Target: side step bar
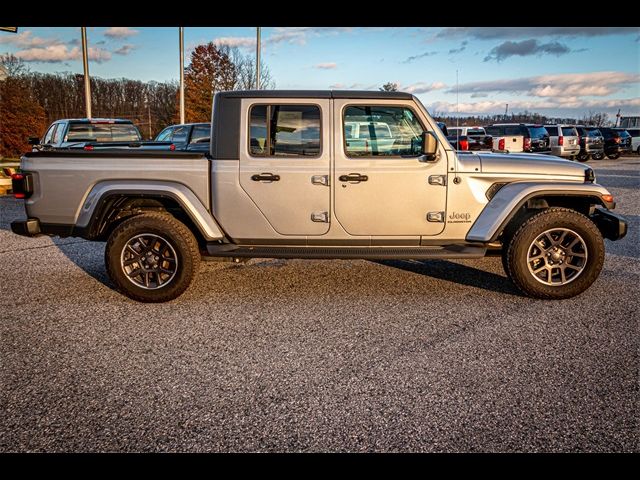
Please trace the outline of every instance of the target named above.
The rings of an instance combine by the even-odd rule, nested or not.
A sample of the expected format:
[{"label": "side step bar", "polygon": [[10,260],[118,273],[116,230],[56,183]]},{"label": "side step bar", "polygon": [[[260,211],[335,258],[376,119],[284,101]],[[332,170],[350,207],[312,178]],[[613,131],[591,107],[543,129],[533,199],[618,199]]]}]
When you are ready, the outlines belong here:
[{"label": "side step bar", "polygon": [[223,257],[256,258],[343,259],[404,259],[455,258],[480,258],[485,256],[487,248],[483,247],[464,245],[458,245],[411,247],[324,247],[312,246],[308,247],[290,246],[245,246],[229,244],[207,244],[207,251],[210,256]]}]

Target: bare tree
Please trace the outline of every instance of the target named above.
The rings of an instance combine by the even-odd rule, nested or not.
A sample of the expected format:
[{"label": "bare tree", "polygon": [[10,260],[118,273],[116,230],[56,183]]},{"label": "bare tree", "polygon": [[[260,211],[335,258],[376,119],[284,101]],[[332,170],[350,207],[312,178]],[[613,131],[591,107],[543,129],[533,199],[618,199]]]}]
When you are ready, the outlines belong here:
[{"label": "bare tree", "polygon": [[[234,90],[251,90],[256,88],[256,65],[255,56],[251,54],[243,54],[241,50],[237,47],[231,47],[224,45],[217,48],[222,52],[227,54],[236,68],[237,78]],[[275,89],[275,82],[265,61],[261,61],[260,70],[260,77],[261,89]]]},{"label": "bare tree", "polygon": [[30,70],[23,60],[19,58],[14,55],[9,53],[9,54],[0,55],[0,66],[6,75],[10,77],[17,76],[28,74]]},{"label": "bare tree", "polygon": [[392,82],[387,82],[378,90],[383,91],[398,91],[399,87],[400,86],[396,83]]},{"label": "bare tree", "polygon": [[585,125],[590,125],[598,127],[603,127],[609,123],[609,115],[605,112],[596,112],[589,110],[588,114],[584,116],[582,120]]}]

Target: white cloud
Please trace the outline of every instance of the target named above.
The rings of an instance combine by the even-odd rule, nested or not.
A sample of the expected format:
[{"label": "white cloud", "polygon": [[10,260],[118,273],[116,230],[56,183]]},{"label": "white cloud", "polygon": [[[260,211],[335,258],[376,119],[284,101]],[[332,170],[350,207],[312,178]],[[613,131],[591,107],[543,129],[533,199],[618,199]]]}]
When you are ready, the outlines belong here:
[{"label": "white cloud", "polygon": [[213,40],[214,45],[223,46],[246,48],[255,48],[257,42],[255,37],[220,37]]},{"label": "white cloud", "polygon": [[17,34],[5,35],[0,35],[0,44],[11,44],[23,49],[38,47],[42,47],[59,44],[63,44],[63,42],[56,38],[45,38],[33,36],[33,31],[27,30]]},{"label": "white cloud", "polygon": [[626,34],[638,34],[638,27],[449,27],[442,30],[436,34],[436,38],[472,38],[480,40],[505,39],[518,39],[530,37],[538,38],[543,37],[593,37]]},{"label": "white cloud", "polygon": [[123,38],[127,38],[138,34],[139,30],[132,29],[129,27],[109,27],[104,33],[104,35],[110,38],[116,38],[120,39]]},{"label": "white cloud", "polygon": [[130,53],[135,49],[135,45],[131,44],[125,44],[113,52],[113,53],[124,56],[129,54]]},{"label": "white cloud", "polygon": [[[513,111],[531,110],[535,111],[544,110],[556,110],[569,109],[574,110],[595,109],[613,109],[623,106],[628,109],[633,108],[640,108],[640,98],[603,100],[605,99],[586,100],[575,97],[561,98],[525,101],[521,100],[509,101],[509,109]],[[493,101],[469,102],[461,102],[458,106],[456,103],[439,101],[427,104],[427,109],[431,112],[436,112],[454,113],[458,111],[462,114],[495,114],[504,113],[505,101],[501,100]]]},{"label": "white cloud", "polygon": [[[476,82],[461,84],[458,89],[460,93],[468,93],[473,94],[495,92],[522,93],[532,96],[545,98],[567,96],[607,96],[625,89],[640,82],[640,74],[610,71],[596,72],[572,74],[559,74],[501,80]],[[455,93],[455,89],[451,88],[447,93]]]},{"label": "white cloud", "polygon": [[292,44],[305,45],[308,37],[310,36],[314,36],[343,33],[344,32],[349,32],[354,29],[350,27],[276,27],[271,35],[265,38],[265,42],[275,44],[284,42]]},{"label": "white cloud", "polygon": [[[65,45],[52,45],[45,47],[39,47],[16,51],[15,56],[27,62],[33,62],[56,63],[72,60],[78,60],[82,58],[82,53],[80,47],[74,47],[70,49]],[[89,60],[101,63],[110,60],[112,56],[110,52],[101,48],[89,47],[88,54]]]},{"label": "white cloud", "polygon": [[430,84],[423,82],[418,82],[410,85],[402,86],[399,90],[409,93],[414,94],[418,94],[430,92],[435,90],[439,90],[446,87],[446,84],[439,82],[434,82]]},{"label": "white cloud", "polygon": [[328,62],[326,63],[320,63],[313,66],[315,67],[313,68],[326,70],[331,69],[335,69],[337,68],[337,64],[333,62]]}]

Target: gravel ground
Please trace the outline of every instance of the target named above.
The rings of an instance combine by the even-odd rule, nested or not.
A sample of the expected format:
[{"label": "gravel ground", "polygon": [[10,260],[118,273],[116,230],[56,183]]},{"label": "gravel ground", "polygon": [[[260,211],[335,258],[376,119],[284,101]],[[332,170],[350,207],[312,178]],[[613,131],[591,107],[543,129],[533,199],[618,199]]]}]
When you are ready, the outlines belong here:
[{"label": "gravel ground", "polygon": [[600,183],[610,188],[618,200],[618,212],[630,219],[630,233],[622,242],[607,242],[607,258],[600,279],[580,297],[558,302],[537,301],[520,296],[505,277],[498,258],[460,261],[353,261],[253,260],[245,265],[204,262],[196,282],[179,300],[163,305],[140,305],[112,291],[103,263],[104,244],[74,239],[22,238],[9,233],[9,221],[24,215],[21,203],[8,197],[0,197],[0,362],[0,451],[639,451],[639,375],[640,159],[634,157],[623,160],[592,162]]}]

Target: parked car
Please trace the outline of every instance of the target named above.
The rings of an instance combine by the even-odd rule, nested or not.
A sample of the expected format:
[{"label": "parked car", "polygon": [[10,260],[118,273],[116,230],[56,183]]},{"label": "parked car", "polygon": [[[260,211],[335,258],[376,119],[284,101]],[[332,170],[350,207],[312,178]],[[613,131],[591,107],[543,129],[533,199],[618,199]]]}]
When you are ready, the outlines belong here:
[{"label": "parked car", "polygon": [[154,142],[142,141],[140,132],[131,121],[118,119],[63,119],[55,122],[48,128],[43,138],[33,137],[29,139],[33,151],[41,151],[79,149],[87,150],[128,149],[151,149],[172,150],[176,148],[169,142]]},{"label": "parked car", "polygon": [[[93,241],[105,241],[106,272],[118,290],[140,302],[165,302],[180,296],[195,278],[202,255],[237,260],[244,258],[387,259],[479,258],[501,250],[506,275],[528,296],[549,300],[573,297],[586,290],[599,276],[605,257],[604,237],[615,241],[627,235],[627,221],[611,211],[615,206],[613,195],[596,182],[592,168],[546,155],[512,155],[487,152],[465,155],[455,152],[418,98],[403,92],[256,90],[219,92],[214,95],[213,124],[221,127],[212,137],[210,156],[198,152],[124,151],[106,156],[96,152],[66,151],[28,153],[21,159],[21,172],[13,176],[14,195],[25,200],[27,219],[11,222],[12,232],[27,236],[48,235],[81,237]],[[371,138],[368,152],[343,140],[350,122],[386,122],[394,140],[392,149],[378,149],[376,138]],[[433,299],[438,293],[426,292]]]},{"label": "parked car", "polygon": [[604,138],[598,128],[579,125],[575,127],[579,135],[579,139],[580,151],[576,158],[579,161],[584,162],[591,158],[598,160],[604,158]]},{"label": "parked car", "polygon": [[211,123],[191,123],[189,124],[178,124],[167,127],[158,134],[155,139],[156,142],[169,142],[175,145],[175,150],[184,151],[201,151],[206,152],[210,150]]},{"label": "parked car", "polygon": [[29,139],[34,151],[64,148],[82,148],[89,143],[117,142],[121,143],[142,142],[142,137],[139,130],[130,120],[118,119],[97,118],[85,119],[61,119],[52,123],[46,131],[42,139],[35,137]]},{"label": "parked car", "polygon": [[621,133],[621,139],[623,140],[627,138],[624,132],[629,135],[630,135],[631,139],[631,150],[636,153],[640,154],[640,128],[615,128],[613,129]]},{"label": "parked car", "polygon": [[548,133],[542,125],[518,123],[500,123],[491,125],[485,128],[486,132],[492,137],[492,149],[496,151],[505,151],[511,153],[523,152],[530,153],[549,153],[549,138]]},{"label": "parked car", "polygon": [[570,125],[544,125],[549,135],[549,142],[551,154],[559,157],[573,159],[580,153],[580,143],[578,135],[578,132],[574,126]]},{"label": "parked car", "polygon": [[461,150],[469,150],[473,151],[486,150],[492,150],[492,137],[486,133],[484,127],[464,127],[451,127],[447,129],[449,133],[448,137],[457,137],[465,139],[467,148],[461,148]]},{"label": "parked car", "polygon": [[624,129],[615,130],[614,128],[600,127],[600,131],[602,132],[604,139],[604,154],[610,159],[617,159],[622,155],[631,153],[632,145],[632,136]]}]

